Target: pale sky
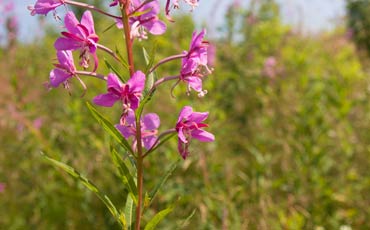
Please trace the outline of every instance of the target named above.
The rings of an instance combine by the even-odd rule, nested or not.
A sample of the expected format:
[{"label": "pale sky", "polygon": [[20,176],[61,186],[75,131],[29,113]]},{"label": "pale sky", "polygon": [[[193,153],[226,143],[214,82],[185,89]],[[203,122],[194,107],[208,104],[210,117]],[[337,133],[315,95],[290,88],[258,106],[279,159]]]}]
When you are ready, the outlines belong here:
[{"label": "pale sky", "polygon": [[[335,20],[344,15],[345,11],[345,0],[340,0],[276,0],[281,6],[282,17],[284,22],[294,25],[302,25],[306,31],[311,31],[315,32],[326,29],[332,28],[335,24]],[[211,18],[214,25],[222,25],[223,16],[228,5],[234,2],[234,0],[201,0],[199,3],[199,7],[195,9],[193,13],[196,20],[201,23],[204,22],[209,22]],[[18,16],[20,25],[20,37],[22,41],[31,41],[40,30],[37,27],[37,18],[30,16],[27,6],[34,4],[36,0],[13,0],[16,6],[16,15]],[[244,5],[248,5],[251,0],[238,0]],[[49,13],[47,17],[49,21],[53,20],[53,15]],[[188,10],[182,9],[183,13]],[[164,4],[164,0],[160,1]],[[1,0],[6,2],[8,0]],[[0,33],[4,33],[1,30]]]}]

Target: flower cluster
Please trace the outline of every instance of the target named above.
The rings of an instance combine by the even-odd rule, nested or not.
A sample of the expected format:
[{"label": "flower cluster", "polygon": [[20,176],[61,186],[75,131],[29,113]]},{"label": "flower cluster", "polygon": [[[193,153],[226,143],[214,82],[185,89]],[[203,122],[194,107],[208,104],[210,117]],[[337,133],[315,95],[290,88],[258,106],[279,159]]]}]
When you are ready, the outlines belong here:
[{"label": "flower cluster", "polygon": [[[55,68],[50,73],[49,86],[55,88],[62,84],[67,88],[74,77],[87,89],[80,77],[85,76],[95,77],[106,81],[106,92],[95,97],[93,101],[97,106],[111,107],[118,103],[122,111],[119,123],[115,126],[126,139],[133,138],[132,147],[135,151],[142,146],[149,152],[162,142],[161,137],[176,132],[178,136],[178,149],[181,156],[185,159],[189,154],[189,144],[193,138],[203,142],[214,141],[214,136],[210,133],[202,130],[209,126],[202,122],[208,117],[208,112],[194,112],[192,107],[186,105],[180,112],[176,125],[160,134],[158,130],[160,123],[160,117],[154,113],[149,113],[143,116],[137,111],[145,97],[153,95],[156,88],[167,81],[175,80],[175,86],[180,82],[187,84],[187,95],[194,89],[201,98],[207,93],[202,84],[204,77],[212,72],[208,65],[208,43],[204,38],[206,34],[205,30],[193,33],[189,49],[178,54],[159,61],[148,73],[154,72],[161,65],[169,61],[181,59],[181,68],[177,76],[165,77],[158,80],[150,87],[149,92],[144,92],[147,76],[140,70],[134,71],[133,62],[130,52],[132,45],[136,40],[148,39],[148,34],[155,35],[160,35],[166,32],[167,28],[165,22],[159,19],[160,7],[159,0],[138,0],[124,1],[114,0],[109,3],[109,7],[119,7],[122,12],[122,17],[116,16],[88,4],[66,0],[37,0],[34,5],[28,7],[32,15],[46,15],[50,12],[55,13],[56,7],[72,5],[89,9],[83,13],[80,22],[72,11],[67,11],[64,17],[64,23],[65,29],[54,43],[58,62],[54,64]],[[120,61],[115,52],[99,43],[99,37],[95,30],[93,15],[89,10],[104,14],[114,20],[118,28],[125,30],[125,41],[127,49],[130,77],[126,82],[114,73],[102,74],[97,73],[99,60],[97,54],[98,50],[105,52]],[[166,10],[165,14],[169,17],[170,8],[179,8],[179,0],[172,1],[168,0],[166,4]],[[74,50],[78,52],[80,71],[75,65],[73,55]],[[197,0],[183,0],[193,8],[199,4]],[[90,57],[92,57],[94,64],[90,69]]]}]

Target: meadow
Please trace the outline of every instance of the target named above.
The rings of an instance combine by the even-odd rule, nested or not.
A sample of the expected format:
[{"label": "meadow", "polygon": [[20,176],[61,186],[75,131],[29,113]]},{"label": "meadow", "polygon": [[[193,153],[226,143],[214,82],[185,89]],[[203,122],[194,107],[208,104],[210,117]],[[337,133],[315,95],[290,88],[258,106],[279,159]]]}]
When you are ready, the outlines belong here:
[{"label": "meadow", "polygon": [[[208,130],[217,136],[214,143],[192,143],[190,156],[184,161],[178,154],[176,140],[169,141],[170,145],[149,156],[145,166],[145,187],[153,187],[172,163],[180,159],[179,164],[144,217],[147,221],[151,215],[176,202],[176,208],[159,224],[158,229],[264,229],[268,230],[289,229],[370,229],[370,156],[370,92],[369,61],[366,54],[360,52],[346,26],[339,25],[332,31],[309,35],[282,23],[278,5],[271,1],[261,1],[255,7],[242,9],[231,5],[225,18],[225,25],[218,29],[218,38],[208,37],[214,53],[209,61],[215,70],[204,82],[204,88],[210,92],[203,98],[185,94],[182,86],[174,90],[175,99],[168,96],[170,91],[168,87],[160,88],[154,106],[161,116],[163,125],[175,123],[175,119],[170,114],[182,108],[190,97],[192,105],[203,111],[211,111]],[[74,167],[91,180],[117,204],[125,204],[127,190],[121,186],[109,153],[111,138],[106,135],[86,107],[86,102],[106,88],[95,81],[86,80],[89,86],[85,96],[81,97],[83,90],[78,84],[73,84],[70,93],[62,88],[48,90],[43,86],[48,79],[55,53],[53,43],[60,34],[46,24],[46,35],[30,44],[14,41],[0,48],[0,229],[16,230],[21,229],[55,230],[74,229],[120,229],[102,202],[79,182],[46,162],[40,152],[46,152],[51,156]],[[155,39],[157,61],[188,46],[195,24],[190,15],[175,18],[180,27],[170,24],[171,32]],[[96,31],[105,31],[102,39],[107,45],[123,35],[114,30],[105,30],[111,24],[96,18]],[[136,53],[142,52],[140,45],[153,50],[153,42],[142,41],[135,49]],[[121,112],[98,108],[112,120]],[[175,63],[164,66],[162,74],[173,72],[179,66]],[[118,44],[118,48],[123,50],[123,44]],[[107,68],[103,62],[99,68]]]}]

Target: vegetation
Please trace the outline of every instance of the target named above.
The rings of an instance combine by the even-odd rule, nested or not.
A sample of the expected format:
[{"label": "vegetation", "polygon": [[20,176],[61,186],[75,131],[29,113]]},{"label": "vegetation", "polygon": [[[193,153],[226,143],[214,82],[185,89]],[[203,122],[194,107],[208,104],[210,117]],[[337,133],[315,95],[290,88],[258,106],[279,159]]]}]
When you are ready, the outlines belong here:
[{"label": "vegetation", "polygon": [[[211,92],[203,99],[191,96],[199,111],[212,110],[209,131],[215,134],[216,142],[205,145],[192,143],[190,157],[180,162],[144,219],[176,202],[176,209],[159,225],[158,229],[339,229],[347,227],[354,229],[370,229],[370,177],[367,169],[370,164],[370,82],[364,57],[359,55],[354,44],[348,37],[344,28],[312,36],[304,36],[280,21],[279,8],[273,1],[265,0],[246,9],[230,6],[220,38],[211,40],[215,45],[216,57],[214,66],[216,70],[203,87]],[[58,34],[50,30],[46,36],[32,44],[14,44],[0,49],[0,67],[2,71],[0,78],[0,182],[6,186],[0,194],[0,229],[119,229],[102,202],[76,180],[48,165],[40,155],[40,151],[47,151],[56,158],[73,166],[89,178],[117,204],[124,204],[127,192],[124,188],[116,186],[119,182],[109,156],[110,138],[105,135],[86,107],[85,102],[106,88],[91,81],[85,98],[79,98],[83,91],[76,81],[69,93],[61,88],[48,92],[42,85],[47,79],[55,53],[51,48]],[[180,51],[188,46],[194,26],[192,19],[186,16],[175,19],[181,28],[171,27],[172,32],[158,38],[156,60]],[[149,156],[145,166],[146,184],[152,188],[175,160],[179,158],[176,141],[172,140],[172,149],[164,148],[155,155]],[[180,102],[188,98],[177,87],[174,92],[177,101],[163,97],[156,97],[163,117],[171,111],[177,111],[184,105]],[[109,29],[103,38],[106,44],[121,35]],[[104,31],[110,24],[102,21],[97,23],[97,31]],[[112,118],[120,115],[98,108]],[[168,64],[167,71],[172,71],[179,66]],[[154,46],[143,41],[143,45],[149,50]],[[163,118],[163,122],[174,122]]]}]

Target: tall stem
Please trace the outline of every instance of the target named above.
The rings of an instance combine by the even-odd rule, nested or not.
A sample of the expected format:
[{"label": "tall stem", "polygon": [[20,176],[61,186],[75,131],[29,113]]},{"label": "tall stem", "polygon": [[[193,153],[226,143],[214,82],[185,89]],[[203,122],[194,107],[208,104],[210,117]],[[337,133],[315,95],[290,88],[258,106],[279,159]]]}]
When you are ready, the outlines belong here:
[{"label": "tall stem", "polygon": [[131,29],[129,23],[129,11],[130,1],[128,0],[124,2],[126,3],[122,5],[121,4],[121,8],[123,27],[124,31],[126,48],[128,61],[130,74],[131,76],[134,74],[135,70],[134,65],[133,52],[132,48],[133,44],[133,40],[132,40],[130,35],[131,33]]},{"label": "tall stem", "polygon": [[136,217],[135,228],[136,230],[140,230],[141,220],[141,216],[143,193],[143,164],[144,156],[142,146],[141,134],[141,130],[140,117],[136,122],[136,130],[137,150],[137,177],[138,197],[138,202],[136,210]]},{"label": "tall stem", "polygon": [[[143,198],[143,164],[144,156],[142,146],[141,126],[140,117],[140,113],[136,120],[136,132],[137,154],[136,162],[137,164],[137,179],[138,197],[138,201],[136,209],[136,215],[135,230],[140,230],[141,222],[141,217]],[[129,23],[129,14],[130,0],[120,0],[120,7],[122,15],[122,20],[124,32],[126,48],[129,67],[129,71],[131,76],[134,74],[135,70],[134,66],[133,49],[133,41],[130,36],[131,30]]]}]

